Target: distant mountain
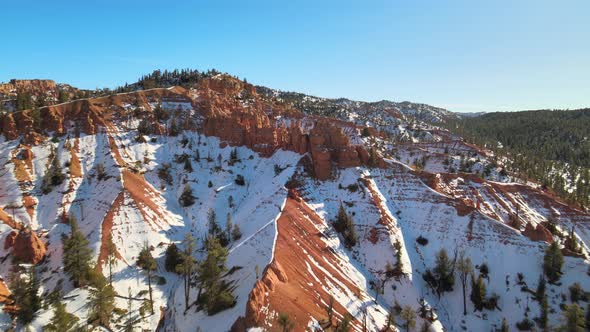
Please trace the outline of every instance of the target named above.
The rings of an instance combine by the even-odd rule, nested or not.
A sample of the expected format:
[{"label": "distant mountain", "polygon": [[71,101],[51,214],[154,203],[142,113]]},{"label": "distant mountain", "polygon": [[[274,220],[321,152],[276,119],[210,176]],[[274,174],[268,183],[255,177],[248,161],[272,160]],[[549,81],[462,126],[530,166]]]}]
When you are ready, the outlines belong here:
[{"label": "distant mountain", "polygon": [[[453,119],[457,119],[458,115],[445,109],[423,104],[410,102],[406,101],[402,102],[396,102],[384,100],[376,102],[355,101],[344,98],[333,99],[317,97],[295,92],[287,92],[268,88],[261,86],[256,86],[258,93],[284,101],[290,104],[294,107],[308,114],[326,116],[348,121],[354,121],[361,125],[370,125],[381,113],[381,118],[385,118],[389,115],[405,116],[412,117],[420,121],[437,124]],[[364,120],[367,124],[361,124]],[[373,113],[371,116],[367,113]]]}]

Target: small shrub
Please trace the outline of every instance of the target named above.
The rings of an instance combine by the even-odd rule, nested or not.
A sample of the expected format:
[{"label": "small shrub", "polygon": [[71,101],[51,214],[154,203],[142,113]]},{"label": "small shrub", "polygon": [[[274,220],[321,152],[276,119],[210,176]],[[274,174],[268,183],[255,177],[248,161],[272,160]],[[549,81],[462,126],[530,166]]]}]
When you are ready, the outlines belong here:
[{"label": "small shrub", "polygon": [[533,328],[534,324],[534,322],[528,318],[526,317],[521,321],[516,323],[516,326],[518,330],[523,331],[529,331]]},{"label": "small shrub", "polygon": [[347,189],[352,193],[353,193],[357,191],[358,191],[359,187],[357,183],[354,183],[349,185],[348,184]]},{"label": "small shrub", "polygon": [[238,185],[243,186],[245,185],[245,180],[243,176],[244,175],[238,174],[235,179],[235,183]]},{"label": "small shrub", "polygon": [[428,239],[420,235],[416,240],[417,243],[423,246],[426,246],[428,243]]}]

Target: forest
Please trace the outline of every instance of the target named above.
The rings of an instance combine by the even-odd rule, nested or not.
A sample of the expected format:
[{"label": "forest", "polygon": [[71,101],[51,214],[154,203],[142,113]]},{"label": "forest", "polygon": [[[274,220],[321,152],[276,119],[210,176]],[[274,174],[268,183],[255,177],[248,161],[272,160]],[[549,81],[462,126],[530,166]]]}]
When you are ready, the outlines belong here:
[{"label": "forest", "polygon": [[510,172],[540,182],[543,186],[551,188],[555,193],[570,203],[575,203],[588,208],[590,191],[590,109],[580,109],[578,110],[545,110],[489,113],[474,117],[465,117],[447,122],[446,126],[454,133],[461,136],[468,141],[490,149],[501,157],[508,157],[507,167]]}]

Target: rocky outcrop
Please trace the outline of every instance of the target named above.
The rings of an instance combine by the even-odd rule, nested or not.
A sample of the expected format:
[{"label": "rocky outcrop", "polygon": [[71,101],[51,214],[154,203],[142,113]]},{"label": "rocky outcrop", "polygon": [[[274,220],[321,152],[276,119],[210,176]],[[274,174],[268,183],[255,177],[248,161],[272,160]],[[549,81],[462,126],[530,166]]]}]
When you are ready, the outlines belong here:
[{"label": "rocky outcrop", "polygon": [[[269,155],[278,149],[290,150],[301,154],[308,153],[312,156],[314,175],[321,180],[331,177],[333,167],[353,167],[369,163],[369,154],[362,145],[352,145],[348,136],[343,130],[357,131],[355,127],[350,123],[319,117],[304,118],[302,113],[289,107],[261,98],[250,85],[232,78],[214,78],[202,81],[199,87],[200,98],[198,107],[204,117],[203,127],[206,135],[219,137],[231,145],[247,146],[264,155]],[[286,115],[290,118],[285,124],[279,120]],[[244,102],[244,95],[248,96],[248,101]],[[384,166],[383,162],[376,165]]]},{"label": "rocky outcrop", "polygon": [[[334,167],[355,167],[363,164],[384,165],[371,160],[370,155],[362,145],[351,144],[349,136],[359,131],[352,123],[319,117],[305,117],[303,113],[282,102],[258,95],[254,86],[226,75],[219,75],[201,81],[197,86],[198,97],[194,99],[194,106],[202,116],[199,120],[191,119],[190,113],[186,112],[175,114],[177,124],[186,129],[194,129],[195,124],[203,128],[205,135],[218,137],[232,146],[246,146],[267,157],[279,149],[289,150],[302,154],[309,153],[313,159],[313,170],[316,177],[320,179],[330,178]],[[163,97],[178,96],[185,98],[195,97],[188,90],[176,87],[171,89],[154,89],[105,97],[77,100],[67,103],[40,108],[42,129],[35,127],[31,110],[26,110],[7,114],[0,121],[0,126],[7,139],[15,139],[22,135],[25,143],[36,145],[42,141],[47,133],[62,135],[72,130],[89,134],[96,134],[101,127],[107,130],[115,130],[114,121],[129,118],[129,105],[136,105],[135,116],[151,119],[154,134],[164,134],[167,130],[151,113],[151,106]]]},{"label": "rocky outcrop", "polygon": [[12,302],[9,297],[10,297],[11,293],[7,287],[2,279],[0,277],[0,303],[4,304],[8,304]]},{"label": "rocky outcrop", "polygon": [[[29,230],[20,230],[17,234],[12,241],[13,255],[20,261],[32,264],[36,264],[40,262],[44,259],[46,253],[46,249],[45,245],[37,235],[33,232]],[[8,243],[8,239],[5,245],[5,247]]]},{"label": "rocky outcrop", "polygon": [[522,233],[523,235],[527,237],[533,241],[543,241],[549,243],[553,242],[553,238],[551,233],[545,227],[540,224],[539,224],[535,227],[533,227],[531,223],[527,223],[525,227],[525,229]]}]

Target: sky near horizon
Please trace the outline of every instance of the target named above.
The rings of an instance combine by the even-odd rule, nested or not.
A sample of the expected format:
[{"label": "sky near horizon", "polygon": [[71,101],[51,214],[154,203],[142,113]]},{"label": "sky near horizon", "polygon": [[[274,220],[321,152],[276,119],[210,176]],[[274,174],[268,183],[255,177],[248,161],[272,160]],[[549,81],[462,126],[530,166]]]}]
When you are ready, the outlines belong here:
[{"label": "sky near horizon", "polygon": [[46,78],[84,88],[111,87],[133,82],[140,76],[156,69],[192,68],[203,70],[214,68],[248,80],[252,83],[283,90],[302,92],[323,97],[342,97],[367,101],[387,100],[422,102],[456,111],[467,112],[590,107],[590,0],[517,0],[475,1],[471,0],[365,1],[299,0],[287,1],[164,1],[140,0],[69,1],[0,0],[0,21],[4,32],[0,44],[0,82],[15,78]]}]

